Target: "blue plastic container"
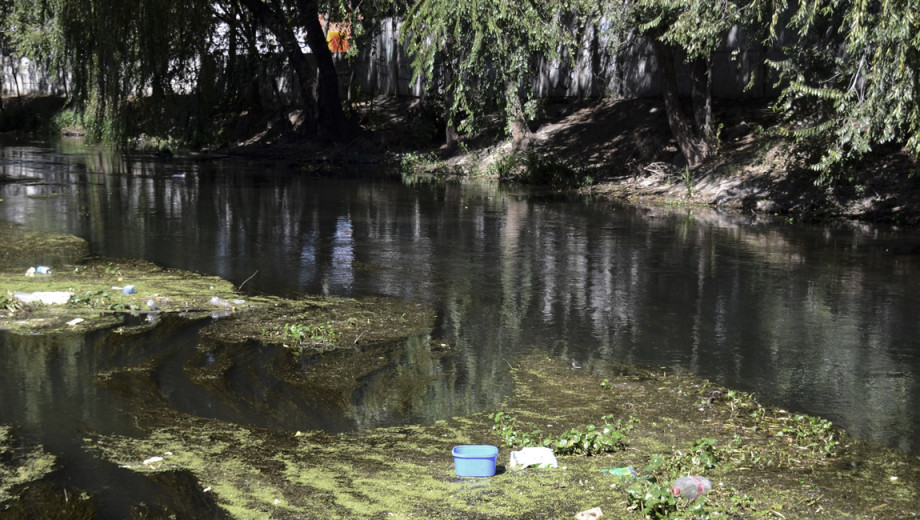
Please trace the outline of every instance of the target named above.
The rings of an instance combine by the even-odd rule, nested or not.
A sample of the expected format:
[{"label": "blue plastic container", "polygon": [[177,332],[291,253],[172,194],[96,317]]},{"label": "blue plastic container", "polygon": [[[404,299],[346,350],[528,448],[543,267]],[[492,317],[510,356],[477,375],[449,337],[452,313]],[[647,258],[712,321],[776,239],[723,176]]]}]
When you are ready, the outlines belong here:
[{"label": "blue plastic container", "polygon": [[496,459],[499,451],[496,446],[488,445],[461,445],[453,448],[452,452],[454,459],[456,475],[462,477],[485,477],[494,476],[496,469]]}]

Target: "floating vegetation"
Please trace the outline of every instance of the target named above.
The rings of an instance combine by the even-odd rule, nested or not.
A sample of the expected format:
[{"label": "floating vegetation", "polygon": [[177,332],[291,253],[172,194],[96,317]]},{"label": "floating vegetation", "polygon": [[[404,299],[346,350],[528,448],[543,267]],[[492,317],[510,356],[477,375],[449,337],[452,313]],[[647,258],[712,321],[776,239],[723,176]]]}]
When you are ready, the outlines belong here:
[{"label": "floating vegetation", "polygon": [[40,479],[48,474],[54,469],[55,457],[47,453],[39,446],[28,446],[19,441],[14,437],[12,428],[0,424],[0,511],[4,511],[4,504],[18,498],[18,490],[24,485]]},{"label": "floating vegetation", "polygon": [[[145,439],[102,435],[87,445],[103,457],[142,473],[182,470],[191,472],[223,508],[236,518],[367,517],[401,516],[435,518],[571,518],[574,514],[597,506],[612,518],[872,518],[880,510],[886,518],[909,518],[920,504],[916,492],[920,471],[915,457],[850,440],[827,421],[764,406],[749,394],[728,391],[703,380],[637,368],[605,380],[534,353],[512,370],[516,390],[500,410],[421,425],[374,429],[353,434],[331,435],[320,432],[261,429],[163,411]],[[452,446],[464,444],[504,444],[510,432],[540,432],[538,438],[574,438],[573,432],[591,432],[592,416],[629,432],[615,450],[574,450],[559,456],[559,468],[507,471],[509,448],[501,449],[496,476],[485,479],[458,479],[453,473]],[[713,490],[691,504],[671,496],[668,488],[678,475],[703,474],[713,481]],[[638,476],[618,477],[605,470],[613,466],[635,466]],[[154,454],[164,459],[156,469],[144,464]]]}]

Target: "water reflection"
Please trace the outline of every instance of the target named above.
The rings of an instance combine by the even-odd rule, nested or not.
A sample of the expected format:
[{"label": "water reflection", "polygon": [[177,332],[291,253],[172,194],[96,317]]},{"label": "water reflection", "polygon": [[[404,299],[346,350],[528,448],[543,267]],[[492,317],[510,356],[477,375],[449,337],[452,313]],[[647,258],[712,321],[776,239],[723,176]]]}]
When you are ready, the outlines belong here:
[{"label": "water reflection", "polygon": [[[312,178],[296,171],[251,166],[241,161],[176,159],[160,163],[149,157],[116,156],[85,150],[51,153],[39,148],[6,148],[2,166],[5,176],[42,178],[42,183],[0,185],[0,217],[43,230],[86,236],[96,254],[143,258],[165,265],[222,276],[255,291],[283,294],[381,295],[426,301],[437,307],[440,323],[429,339],[409,339],[391,365],[363,377],[341,409],[343,420],[355,427],[428,420],[497,405],[508,386],[507,369],[521,353],[536,348],[599,372],[622,360],[687,369],[783,406],[831,418],[856,434],[920,453],[918,314],[919,236],[856,228],[808,228],[687,209],[647,211],[602,202],[545,197],[486,184],[402,184],[388,180]],[[448,344],[452,355],[446,365],[433,362],[430,344]]]}]

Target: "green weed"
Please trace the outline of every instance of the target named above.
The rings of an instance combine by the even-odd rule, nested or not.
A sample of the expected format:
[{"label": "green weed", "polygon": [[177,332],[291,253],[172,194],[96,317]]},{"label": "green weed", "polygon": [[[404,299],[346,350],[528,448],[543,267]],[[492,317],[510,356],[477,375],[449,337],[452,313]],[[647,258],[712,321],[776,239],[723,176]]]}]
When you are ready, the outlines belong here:
[{"label": "green weed", "polygon": [[494,421],[493,430],[498,432],[503,439],[506,446],[513,447],[543,446],[553,448],[554,453],[558,455],[583,455],[588,456],[619,451],[625,449],[628,443],[627,434],[639,420],[634,417],[625,422],[619,419],[612,423],[613,415],[603,416],[604,424],[600,427],[590,423],[582,429],[574,428],[570,429],[557,436],[547,435],[541,437],[542,431],[537,429],[530,432],[523,432],[516,427],[517,419],[503,412],[496,412],[488,416]]},{"label": "green weed", "polygon": [[334,326],[327,321],[326,323],[314,324],[285,323],[280,332],[280,336],[285,345],[290,348],[296,347],[301,349],[306,346],[310,346],[316,348],[322,348],[334,346],[340,338],[342,333],[335,330]]}]

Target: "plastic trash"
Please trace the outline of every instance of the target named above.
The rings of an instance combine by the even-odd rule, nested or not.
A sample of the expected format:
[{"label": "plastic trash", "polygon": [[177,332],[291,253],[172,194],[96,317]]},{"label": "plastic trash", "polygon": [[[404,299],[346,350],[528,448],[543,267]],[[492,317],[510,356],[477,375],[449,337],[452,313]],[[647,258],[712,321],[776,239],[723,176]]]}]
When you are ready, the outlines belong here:
[{"label": "plastic trash", "polygon": [[134,285],[127,285],[122,288],[122,292],[124,295],[128,295],[136,293],[136,289]]},{"label": "plastic trash", "polygon": [[234,305],[230,301],[221,298],[217,296],[213,296],[208,302],[213,306],[221,308],[232,309]]},{"label": "plastic trash", "polygon": [[13,296],[17,299],[24,303],[42,303],[47,305],[60,304],[67,304],[74,295],[72,292],[37,292],[31,293],[15,292]]},{"label": "plastic trash", "polygon": [[589,510],[583,511],[576,514],[575,517],[576,520],[596,520],[604,517],[604,515],[600,507],[596,507]]},{"label": "plastic trash", "polygon": [[695,501],[698,497],[711,491],[712,486],[710,480],[700,476],[688,476],[686,477],[681,477],[676,480],[671,488],[672,495],[685,498],[690,502]]},{"label": "plastic trash", "polygon": [[149,468],[155,470],[160,468],[164,462],[164,458],[156,456],[147,459],[143,461],[143,464]]},{"label": "plastic trash", "polygon": [[639,472],[632,466],[628,466],[626,467],[619,467],[603,468],[602,471],[610,474],[616,477],[627,479],[635,479],[639,477]]},{"label": "plastic trash", "polygon": [[51,268],[47,266],[39,266],[35,267],[31,267],[27,269],[25,275],[29,277],[33,277],[37,274],[42,275],[48,275],[52,274]]},{"label": "plastic trash", "polygon": [[510,455],[509,467],[513,470],[522,470],[530,466],[542,468],[557,468],[558,464],[551,448],[543,447],[527,447],[517,451],[512,451]]}]

